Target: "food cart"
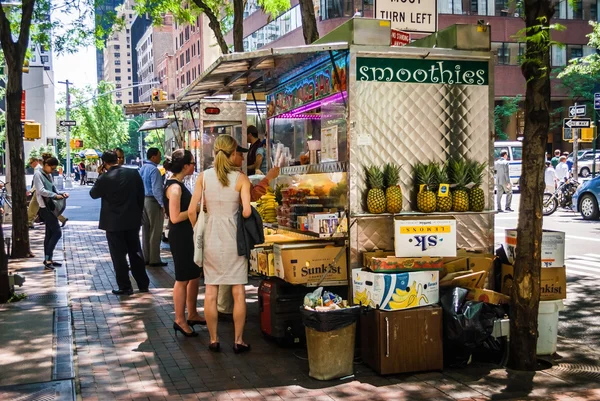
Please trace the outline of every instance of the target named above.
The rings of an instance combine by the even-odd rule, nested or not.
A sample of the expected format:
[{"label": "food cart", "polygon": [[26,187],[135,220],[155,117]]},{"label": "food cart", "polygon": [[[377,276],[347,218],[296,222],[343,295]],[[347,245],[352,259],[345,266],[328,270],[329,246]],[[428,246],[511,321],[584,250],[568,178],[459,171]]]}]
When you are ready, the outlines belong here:
[{"label": "food cart", "polygon": [[[282,166],[281,174],[270,197],[278,201],[264,213],[271,220],[275,216],[277,221],[266,225],[267,244],[252,256],[251,268],[266,276],[276,276],[286,282],[307,287],[326,286],[343,286],[350,295],[353,291],[352,269],[364,267],[364,253],[375,251],[394,251],[397,221],[417,217],[427,219],[449,219],[455,222],[455,247],[491,253],[494,245],[493,176],[492,146],[493,142],[494,62],[490,47],[490,32],[484,27],[468,25],[455,26],[407,46],[391,47],[390,21],[354,18],[314,44],[292,48],[276,48],[224,55],[208,68],[186,91],[197,97],[258,92],[265,92],[267,102],[267,154],[272,164]],[[445,163],[451,159],[467,159],[482,165],[480,188],[485,198],[479,211],[417,212],[418,186],[411,166],[421,163]],[[402,190],[402,210],[370,212],[365,169],[370,166],[382,166],[388,162],[400,166],[399,183]],[[270,308],[274,305],[275,284],[262,282],[259,292],[259,304],[262,295],[271,297]],[[268,324],[275,325],[277,311],[267,311],[261,305],[261,313],[271,313]],[[428,299],[420,292],[418,299]]]}]

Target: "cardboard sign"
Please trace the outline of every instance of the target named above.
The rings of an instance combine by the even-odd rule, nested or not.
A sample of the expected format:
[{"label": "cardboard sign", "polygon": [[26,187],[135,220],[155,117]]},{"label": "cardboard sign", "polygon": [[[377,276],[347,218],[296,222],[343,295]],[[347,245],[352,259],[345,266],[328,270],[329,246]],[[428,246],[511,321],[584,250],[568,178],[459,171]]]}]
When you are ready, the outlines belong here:
[{"label": "cardboard sign", "polygon": [[395,222],[395,257],[453,257],[457,255],[456,242],[456,221],[453,217],[429,219],[420,217],[396,217]]},{"label": "cardboard sign", "polygon": [[434,304],[439,301],[439,272],[435,270],[429,271],[406,272],[393,274],[389,273],[376,273],[358,269],[354,269],[352,273],[353,279],[353,297],[354,303],[384,310],[399,310]]},{"label": "cardboard sign", "polygon": [[[563,232],[547,230],[543,230],[541,247],[542,261],[542,267],[563,267],[565,264],[565,233]],[[517,229],[506,229],[506,251],[508,259],[511,264],[514,264],[516,256],[517,236]]]}]

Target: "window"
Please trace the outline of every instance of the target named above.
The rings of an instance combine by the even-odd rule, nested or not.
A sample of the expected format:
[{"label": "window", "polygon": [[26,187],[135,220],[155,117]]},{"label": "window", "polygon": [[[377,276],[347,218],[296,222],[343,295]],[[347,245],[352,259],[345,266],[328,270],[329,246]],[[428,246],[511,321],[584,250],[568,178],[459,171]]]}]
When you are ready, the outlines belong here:
[{"label": "window", "polygon": [[120,53],[114,53],[114,57],[116,58],[120,58]]},{"label": "window", "polygon": [[120,65],[121,64],[120,60],[115,60],[115,65]]},{"label": "window", "polygon": [[189,64],[190,60],[190,49],[188,48],[185,53],[185,56],[186,64]]},{"label": "window", "polygon": [[114,49],[116,50],[120,50],[120,45],[114,45]]},{"label": "window", "polygon": [[128,80],[131,81],[132,79],[132,77],[130,76],[128,76]]},{"label": "window", "polygon": [[566,47],[561,47],[557,45],[552,45],[551,54],[551,65],[554,67],[561,66],[565,66],[566,64]]},{"label": "window", "polygon": [[116,100],[116,104],[121,105],[122,104],[122,100]]},{"label": "window", "polygon": [[41,55],[41,63],[48,63],[49,61],[49,56],[45,55]]},{"label": "window", "polygon": [[196,49],[196,45],[195,43],[192,45],[191,52],[192,57],[196,56],[195,55]]},{"label": "window", "polygon": [[175,41],[175,49],[179,48],[178,47],[178,39],[176,36]]},{"label": "window", "polygon": [[191,75],[189,70],[186,74],[186,79],[189,85],[191,82]]},{"label": "window", "polygon": [[120,68],[116,68],[118,69],[115,69],[115,73],[121,73],[121,69]]},{"label": "window", "polygon": [[127,68],[127,72],[131,72],[131,68]]},{"label": "window", "polygon": [[129,90],[128,95],[131,96],[132,94],[131,90],[130,92]]},{"label": "window", "polygon": [[179,87],[179,86],[180,81],[178,77],[176,81],[176,86]]},{"label": "window", "polygon": [[183,36],[183,32],[181,32],[179,36],[179,41],[181,45],[182,45],[184,41]]},{"label": "window", "polygon": [[185,31],[185,41],[187,42],[189,39],[190,35],[190,31],[189,26],[186,26],[184,33]]},{"label": "window", "polygon": [[[130,32],[130,30],[128,29],[126,29],[126,34],[129,34]],[[129,39],[129,38],[128,37],[128,39]]]},{"label": "window", "polygon": [[116,76],[115,80],[118,82],[121,81],[121,77],[120,76]]},{"label": "window", "polygon": [[570,60],[583,57],[583,47],[579,45],[569,45],[567,46],[568,56],[569,60]]},{"label": "window", "polygon": [[518,147],[514,146],[515,147],[511,147],[512,155],[512,160],[519,161],[517,160],[522,160],[522,147]]},{"label": "window", "polygon": [[116,89],[120,89],[122,86],[120,83],[118,84],[116,84]]},{"label": "window", "polygon": [[130,44],[127,44],[127,49],[130,49],[131,48]]},{"label": "window", "polygon": [[176,70],[179,70],[179,59],[176,59]]}]

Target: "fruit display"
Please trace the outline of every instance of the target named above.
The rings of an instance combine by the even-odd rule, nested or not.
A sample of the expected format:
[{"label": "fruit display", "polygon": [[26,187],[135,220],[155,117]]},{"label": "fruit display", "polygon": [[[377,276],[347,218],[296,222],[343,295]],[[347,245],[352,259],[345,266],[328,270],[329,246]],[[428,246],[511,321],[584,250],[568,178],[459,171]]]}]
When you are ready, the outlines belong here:
[{"label": "fruit display", "polygon": [[384,176],[381,168],[375,166],[371,166],[365,169],[365,173],[368,191],[367,196],[367,208],[369,213],[378,214],[386,212],[386,195],[383,189],[384,185]]},{"label": "fruit display", "polygon": [[468,181],[474,185],[469,191],[469,210],[475,212],[482,212],[485,207],[485,193],[481,186],[483,179],[486,163],[482,163],[470,160],[472,161],[467,161]]},{"label": "fruit display", "polygon": [[383,171],[384,179],[384,184],[386,188],[386,195],[387,213],[398,213],[402,211],[403,201],[403,196],[401,188],[398,184],[401,167],[392,163],[388,163],[384,165]]},{"label": "fruit display", "polygon": [[435,188],[435,168],[433,164],[426,165],[419,162],[413,166],[413,172],[414,174],[417,193],[417,210],[426,213],[431,213],[436,211],[437,201],[435,193],[431,190]]},{"label": "fruit display", "polygon": [[451,183],[454,184],[453,201],[453,211],[458,212],[465,212],[469,211],[469,194],[467,189],[468,179],[468,170],[466,161],[462,159],[451,159],[449,162],[449,172]]},{"label": "fruit display", "polygon": [[264,223],[273,223],[277,222],[277,208],[278,204],[276,200],[275,194],[269,186],[266,193],[257,201],[257,210],[261,217]]},{"label": "fruit display", "polygon": [[452,194],[449,190],[445,196],[440,196],[439,189],[441,184],[449,184],[448,165],[446,164],[441,165],[437,163],[434,163],[435,186],[434,189],[436,193],[437,209],[435,209],[439,212],[450,212],[452,209]]}]

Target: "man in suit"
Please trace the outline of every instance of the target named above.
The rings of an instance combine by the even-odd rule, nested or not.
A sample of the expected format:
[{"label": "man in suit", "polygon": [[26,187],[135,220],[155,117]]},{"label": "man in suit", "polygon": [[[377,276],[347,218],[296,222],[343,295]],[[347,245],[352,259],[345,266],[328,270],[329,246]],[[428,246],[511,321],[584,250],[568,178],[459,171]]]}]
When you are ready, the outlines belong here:
[{"label": "man in suit", "polygon": [[90,195],[93,199],[102,198],[99,228],[105,230],[110,252],[114,267],[118,289],[111,292],[116,295],[132,295],[133,289],[129,277],[129,269],[126,258],[128,255],[132,274],[138,286],[140,292],[148,292],[149,282],[142,254],[139,236],[144,205],[144,185],[138,171],[118,165],[116,151],[107,151],[101,156],[107,172],[99,177],[90,191]]},{"label": "man in suit", "polygon": [[497,191],[497,212],[503,212],[501,205],[502,194],[506,194],[506,204],[505,211],[512,212],[511,206],[512,194],[512,184],[510,178],[509,170],[508,153],[505,149],[500,153],[500,157],[495,163],[495,167],[497,179],[497,183],[496,187]]}]

